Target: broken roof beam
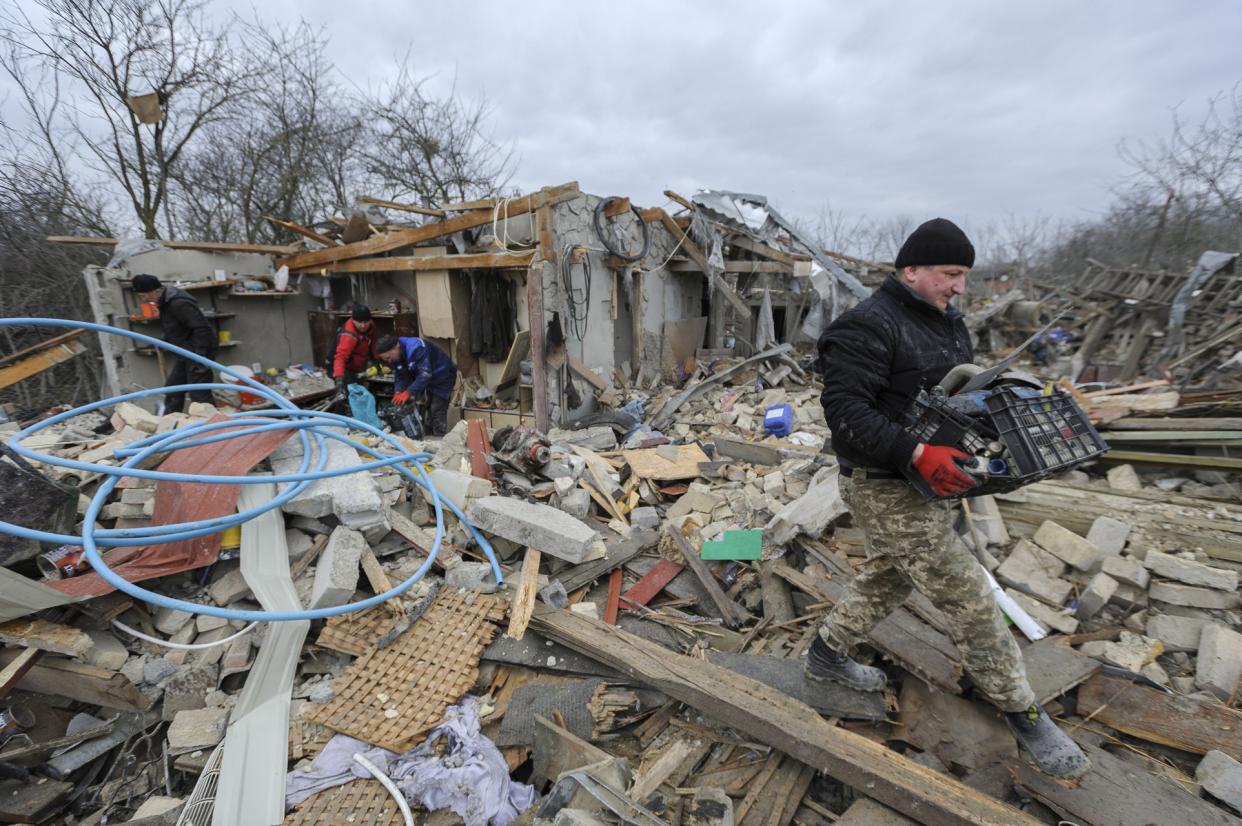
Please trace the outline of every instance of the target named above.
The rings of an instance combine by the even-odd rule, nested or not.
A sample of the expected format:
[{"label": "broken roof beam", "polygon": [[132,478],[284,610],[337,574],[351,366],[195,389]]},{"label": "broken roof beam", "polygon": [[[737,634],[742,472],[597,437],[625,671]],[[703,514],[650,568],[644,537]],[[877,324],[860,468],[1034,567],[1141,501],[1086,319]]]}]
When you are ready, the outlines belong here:
[{"label": "broken roof beam", "polygon": [[264,216],[264,219],[276,226],[327,246],[334,246],[338,243],[333,239],[323,235],[313,230],[296,223],[271,216]]},{"label": "broken roof beam", "polygon": [[[492,214],[484,210],[457,216],[423,226],[396,230],[360,241],[335,247],[292,255],[280,261],[292,271],[330,268],[339,262],[377,254],[439,238],[467,229],[471,229],[492,222]],[[543,189],[529,195],[508,199],[503,210],[506,218],[517,217],[547,206],[577,197],[580,193],[577,182]]]},{"label": "broken roof beam", "polygon": [[[72,359],[86,351],[87,346],[76,338],[86,331],[79,329],[46,341],[8,357],[0,363],[11,362],[0,368],[0,390]],[[24,357],[19,359],[22,355],[30,353]]]},{"label": "broken roof beam", "polygon": [[793,223],[788,221],[768,204],[766,208],[770,218],[779,225],[800,245],[836,280],[845,287],[860,300],[870,297],[871,291],[856,278],[847,272],[835,261],[823,252],[820,247],[806,236]]},{"label": "broken roof beam", "polygon": [[[730,273],[778,273],[793,274],[793,262],[785,263],[774,261],[730,260],[725,262],[724,271]],[[687,271],[696,272],[700,271],[699,265],[692,261],[679,260],[675,258],[667,269],[677,272],[683,272]]]},{"label": "broken roof beam", "polygon": [[920,765],[863,736],[830,724],[809,706],[759,682],[703,660],[675,653],[657,644],[586,617],[538,606],[530,627],[551,640],[590,657],[699,710],[722,723],[820,770],[902,813],[930,826],[957,826],[1005,823],[1017,826],[1033,826],[1039,821],[949,777]]},{"label": "broken roof beam", "polygon": [[655,430],[663,430],[672,423],[672,419],[677,410],[696,395],[755,362],[787,355],[793,350],[793,346],[787,342],[748,358],[729,368],[717,373],[689,386],[667,401],[649,423]]},{"label": "broken roof beam", "polygon": [[356,200],[362,204],[371,205],[389,209],[442,218],[446,217],[446,211],[442,209],[424,207],[399,203],[367,196],[361,196]]},{"label": "broken roof beam", "polygon": [[515,254],[492,253],[449,255],[373,257],[337,262],[326,266],[331,273],[458,270],[463,269],[527,269],[530,265],[534,251]]},{"label": "broken roof beam", "polygon": [[744,235],[738,234],[729,240],[730,245],[753,253],[769,260],[786,264],[786,269],[791,269],[796,256]]},{"label": "broken roof beam", "polygon": [[[168,249],[232,253],[249,253],[271,255],[288,255],[297,251],[297,245],[273,245],[194,241],[171,241],[155,239],[162,246]],[[118,239],[106,237],[67,236],[48,236],[46,240],[51,243],[103,246],[113,246],[118,243]]]},{"label": "broken roof beam", "polygon": [[713,287],[723,295],[737,311],[745,317],[749,317],[750,312],[749,308],[731,287],[730,287],[712,270],[704,253],[698,246],[673,219],[668,213],[661,209],[657,216],[667,230],[686,252],[702,272],[708,275]]}]

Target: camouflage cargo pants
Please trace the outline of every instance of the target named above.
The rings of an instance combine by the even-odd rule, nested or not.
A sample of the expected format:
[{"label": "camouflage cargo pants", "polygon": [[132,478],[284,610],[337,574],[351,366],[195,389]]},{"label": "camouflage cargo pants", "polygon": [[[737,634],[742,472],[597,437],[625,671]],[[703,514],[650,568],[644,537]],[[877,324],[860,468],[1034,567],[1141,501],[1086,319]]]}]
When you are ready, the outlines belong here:
[{"label": "camouflage cargo pants", "polygon": [[866,637],[873,626],[905,601],[914,587],[924,594],[947,617],[949,635],[963,656],[964,667],[977,686],[1005,711],[1023,710],[1035,702],[1019,650],[995,602],[981,566],[953,530],[953,508],[946,502],[927,503],[911,486],[899,479],[866,479],[864,470],[855,470],[853,477],[841,477],[841,489],[856,524],[866,530],[865,560],[846,593],[822,623],[818,633],[835,650],[849,652]]}]

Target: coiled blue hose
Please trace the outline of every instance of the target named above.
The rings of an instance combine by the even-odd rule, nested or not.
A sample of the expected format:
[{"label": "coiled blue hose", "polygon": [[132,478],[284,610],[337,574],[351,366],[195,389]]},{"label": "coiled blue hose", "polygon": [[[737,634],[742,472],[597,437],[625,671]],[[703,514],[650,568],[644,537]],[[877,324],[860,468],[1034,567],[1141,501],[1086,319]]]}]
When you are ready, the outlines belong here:
[{"label": "coiled blue hose", "polygon": [[[240,621],[294,621],[320,619],[366,609],[404,593],[425,575],[436,558],[443,541],[445,503],[483,551],[499,584],[504,579],[492,547],[452,502],[443,501],[421,465],[431,457],[428,453],[411,453],[393,436],[348,416],[299,409],[286,398],[250,378],[188,350],[136,332],[88,322],[28,317],[0,319],[0,327],[32,326],[83,329],[124,337],[160,348],[231,377],[276,405],[276,409],[231,414],[227,422],[209,422],[152,435],[114,452],[124,462],[117,466],[82,462],[46,454],[24,447],[21,442],[39,431],[79,415],[124,402],[172,392],[214,389],[238,390],[236,384],[208,383],[180,385],[139,391],[83,405],[37,423],[16,433],[8,442],[13,451],[31,461],[107,476],[92,498],[84,518],[82,537],[51,533],[0,521],[0,532],[39,542],[81,545],[90,567],[115,589],[153,605]],[[152,592],[124,579],[108,566],[99,551],[99,547],[129,547],[172,542],[221,532],[292,500],[315,481],[384,467],[392,467],[429,493],[436,518],[435,536],[427,558],[414,574],[385,593],[342,606],[290,612],[244,611],[188,602]],[[131,529],[96,529],[96,520],[110,492],[125,477],[216,484],[285,484],[273,500],[250,510],[212,519]],[[275,431],[295,431],[302,444],[302,461],[297,473],[278,475],[212,476],[142,469],[138,466],[154,455],[201,445],[213,444],[242,436]],[[345,468],[325,469],[328,454],[326,439],[335,439],[376,459],[370,462]],[[400,453],[387,456],[335,430],[360,430],[378,437]],[[312,439],[319,462],[310,470]]]}]

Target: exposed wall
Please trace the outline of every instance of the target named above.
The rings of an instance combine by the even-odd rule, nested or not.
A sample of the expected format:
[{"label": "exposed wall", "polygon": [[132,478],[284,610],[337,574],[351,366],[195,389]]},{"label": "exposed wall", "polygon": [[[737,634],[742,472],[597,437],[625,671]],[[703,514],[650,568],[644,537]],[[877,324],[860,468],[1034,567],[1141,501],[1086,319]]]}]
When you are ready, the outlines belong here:
[{"label": "exposed wall", "polygon": [[[311,347],[307,312],[321,307],[322,301],[309,293],[306,280],[293,275],[290,288],[301,288],[284,298],[232,295],[229,288],[199,289],[192,292],[205,311],[233,316],[219,319],[219,328],[229,331],[235,346],[221,348],[216,356],[220,363],[282,367],[311,360]],[[84,274],[97,322],[161,337],[160,323],[130,322],[128,316],[141,314],[133,293],[121,283],[138,273],[153,274],[168,284],[212,283],[217,269],[224,272],[226,279],[270,278],[273,270],[271,257],[265,255],[221,253],[163,249],[134,256],[120,269],[88,267]],[[108,392],[114,394],[163,385],[157,357],[136,352],[130,339],[101,334]],[[146,405],[153,409],[160,399],[148,399]],[[171,361],[165,357],[165,370],[171,369]]]}]

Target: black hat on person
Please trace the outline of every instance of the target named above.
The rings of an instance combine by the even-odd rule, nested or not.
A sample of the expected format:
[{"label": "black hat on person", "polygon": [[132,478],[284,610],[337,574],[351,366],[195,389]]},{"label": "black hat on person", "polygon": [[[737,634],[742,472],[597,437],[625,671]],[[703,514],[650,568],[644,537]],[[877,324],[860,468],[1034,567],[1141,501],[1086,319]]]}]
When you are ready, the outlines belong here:
[{"label": "black hat on person", "polygon": [[154,291],[159,289],[162,285],[158,278],[149,274],[138,274],[133,277],[132,282],[132,287],[135,292],[140,293],[145,293]]},{"label": "black hat on person", "polygon": [[372,314],[368,306],[364,305],[354,305],[351,316],[353,321],[360,322],[367,322],[372,320]]},{"label": "black hat on person", "polygon": [[385,353],[397,347],[400,341],[395,337],[390,335],[386,335],[379,338],[376,344],[376,353]]},{"label": "black hat on person", "polygon": [[935,218],[924,223],[914,230],[901,246],[895,261],[895,266],[898,270],[910,266],[932,266],[953,265],[973,267],[975,258],[975,249],[962,229],[953,222],[943,218]]}]

